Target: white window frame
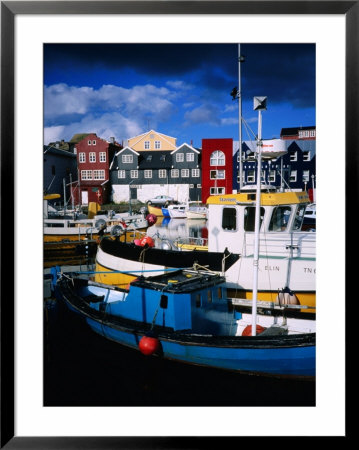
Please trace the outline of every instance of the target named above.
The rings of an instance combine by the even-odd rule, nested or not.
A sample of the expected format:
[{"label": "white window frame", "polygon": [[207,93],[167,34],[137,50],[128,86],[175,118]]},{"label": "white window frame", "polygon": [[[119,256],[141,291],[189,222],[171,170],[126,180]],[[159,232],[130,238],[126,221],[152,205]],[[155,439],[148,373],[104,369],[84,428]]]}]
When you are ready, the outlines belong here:
[{"label": "white window frame", "polygon": [[194,162],[194,153],[192,152],[190,152],[186,154],[186,161],[189,162]]},{"label": "white window frame", "polygon": [[138,170],[131,170],[130,173],[130,177],[134,179],[137,179],[138,177]]},{"label": "white window frame", "polygon": [[219,179],[221,180],[225,179],[225,170],[223,169],[219,170],[210,170],[210,178],[211,180],[215,180]]},{"label": "white window frame", "polygon": [[184,153],[176,153],[176,162],[184,162]]},{"label": "white window frame", "polygon": [[269,169],[268,177],[268,181],[271,182],[275,182],[276,180],[276,171],[275,169],[271,169],[270,171]]},{"label": "white window frame", "polygon": [[93,140],[92,143],[92,145],[96,145],[96,140]]},{"label": "white window frame", "polygon": [[119,169],[118,172],[118,178],[121,179],[125,179],[126,177],[126,171],[122,169]]},{"label": "white window frame", "polygon": [[307,170],[303,170],[302,179],[303,182],[309,182],[310,180],[310,173],[309,169]]},{"label": "white window frame", "polygon": [[79,155],[79,163],[85,163],[86,161],[86,153],[84,152],[80,152]]},{"label": "white window frame", "polygon": [[89,155],[89,162],[92,163],[96,163],[96,152],[90,152]]},{"label": "white window frame", "polygon": [[309,132],[310,137],[315,137],[316,133],[316,130],[310,130],[310,134]]},{"label": "white window frame", "polygon": [[106,152],[100,152],[99,155],[99,161],[102,162],[106,162]]},{"label": "white window frame", "polygon": [[210,156],[210,166],[224,166],[225,164],[225,153],[220,150],[216,150],[212,152]]},{"label": "white window frame", "polygon": [[191,174],[192,177],[200,177],[200,169],[192,169]]},{"label": "white window frame", "polygon": [[157,149],[161,149],[161,141],[156,140],[154,143],[154,148]]},{"label": "white window frame", "polygon": [[81,173],[81,180],[92,180],[93,178],[93,174],[92,170],[82,170]]},{"label": "white window frame", "polygon": [[179,169],[171,169],[171,178],[179,178]]},{"label": "white window frame", "polygon": [[290,173],[289,182],[297,182],[297,170],[291,170]]},{"label": "white window frame", "polygon": [[150,141],[144,141],[144,149],[146,150],[150,149]]},{"label": "white window frame", "polygon": [[158,172],[158,177],[162,179],[167,177],[167,173],[166,169],[159,169]]},{"label": "white window frame", "polygon": [[210,187],[210,195],[221,195],[225,194],[225,188],[223,187]]},{"label": "white window frame", "polygon": [[251,169],[247,171],[247,182],[252,183],[250,182],[255,182],[255,170],[253,169]]},{"label": "white window frame", "polygon": [[88,144],[89,146],[92,145],[92,141],[90,140],[88,140]]},{"label": "white window frame", "polygon": [[144,171],[144,178],[147,179],[151,179],[152,177],[152,169],[147,169],[145,170]]},{"label": "white window frame", "polygon": [[181,178],[188,178],[189,176],[189,169],[181,169]]},{"label": "white window frame", "polygon": [[101,169],[97,169],[99,170],[94,170],[93,172],[94,180],[104,180],[105,178],[105,170]]},{"label": "white window frame", "polygon": [[303,162],[310,162],[310,151],[303,151]]},{"label": "white window frame", "polygon": [[296,162],[297,160],[297,151],[293,151],[295,152],[290,152],[290,161],[292,162]]},{"label": "white window frame", "polygon": [[129,163],[133,163],[133,155],[125,154],[126,155],[122,155],[122,163],[126,164]]}]

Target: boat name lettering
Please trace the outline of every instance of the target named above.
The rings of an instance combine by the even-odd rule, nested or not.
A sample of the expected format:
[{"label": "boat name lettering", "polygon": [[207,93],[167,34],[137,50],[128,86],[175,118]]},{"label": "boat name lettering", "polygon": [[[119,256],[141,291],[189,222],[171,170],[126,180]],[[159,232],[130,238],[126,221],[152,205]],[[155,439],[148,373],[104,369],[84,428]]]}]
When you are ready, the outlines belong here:
[{"label": "boat name lettering", "polygon": [[223,202],[235,202],[235,198],[224,198],[220,197],[220,201]]},{"label": "boat name lettering", "polygon": [[314,268],[310,268],[304,267],[304,273],[314,273],[314,274],[316,273],[316,269]]},{"label": "boat name lettering", "polygon": [[265,270],[272,271],[280,271],[280,267],[278,266],[267,266],[269,265],[265,266]]}]

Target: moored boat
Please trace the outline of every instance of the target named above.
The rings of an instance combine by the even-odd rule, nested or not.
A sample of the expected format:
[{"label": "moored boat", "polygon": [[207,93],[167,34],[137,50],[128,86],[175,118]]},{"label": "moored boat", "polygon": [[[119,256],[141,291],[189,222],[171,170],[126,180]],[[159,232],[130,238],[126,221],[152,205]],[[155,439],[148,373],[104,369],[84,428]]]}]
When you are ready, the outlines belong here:
[{"label": "moored boat", "polygon": [[54,267],[53,271],[55,291],[59,299],[65,303],[69,309],[85,320],[92,330],[108,339],[140,351],[145,355],[152,355],[186,363],[236,371],[251,374],[284,377],[307,377],[311,378],[315,376],[315,320],[290,318],[287,313],[289,308],[282,306],[280,311],[275,314],[257,315],[257,336],[251,336],[251,315],[234,307],[227,297],[225,277],[207,271],[189,270],[170,271],[164,274],[147,278],[141,277],[125,289],[92,281],[75,274],[58,274],[59,270]]},{"label": "moored boat", "polygon": [[207,209],[206,205],[203,205],[202,202],[198,202],[192,201],[194,202],[188,202],[188,204],[186,208],[186,217],[189,219],[207,219],[208,210]]}]

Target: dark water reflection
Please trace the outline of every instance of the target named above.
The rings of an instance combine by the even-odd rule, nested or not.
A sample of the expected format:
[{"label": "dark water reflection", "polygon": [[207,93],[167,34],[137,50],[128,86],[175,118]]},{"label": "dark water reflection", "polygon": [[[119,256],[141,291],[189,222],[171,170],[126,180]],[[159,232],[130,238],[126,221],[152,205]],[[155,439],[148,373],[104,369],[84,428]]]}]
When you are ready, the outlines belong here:
[{"label": "dark water reflection", "polygon": [[153,357],[145,357],[137,351],[123,347],[96,334],[69,312],[60,310],[53,301],[49,310],[45,308],[44,369],[44,406],[315,406],[315,383],[309,381],[280,379],[246,375],[215,369],[193,366]]}]

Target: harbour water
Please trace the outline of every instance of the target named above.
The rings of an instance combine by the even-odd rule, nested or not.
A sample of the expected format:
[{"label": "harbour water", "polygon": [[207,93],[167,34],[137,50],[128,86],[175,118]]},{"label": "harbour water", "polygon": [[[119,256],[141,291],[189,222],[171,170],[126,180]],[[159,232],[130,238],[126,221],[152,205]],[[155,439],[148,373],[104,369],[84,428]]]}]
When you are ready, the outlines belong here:
[{"label": "harbour water", "polygon": [[[129,349],[95,334],[74,315],[65,310],[52,298],[47,284],[45,289],[44,330],[44,406],[53,406],[207,406],[315,406],[315,381],[297,380],[249,375],[185,364],[142,355],[139,351]],[[161,221],[147,231],[150,236],[171,239],[188,236],[197,237],[206,237],[206,223],[201,221],[194,223],[180,219],[172,219],[171,223]]]}]

